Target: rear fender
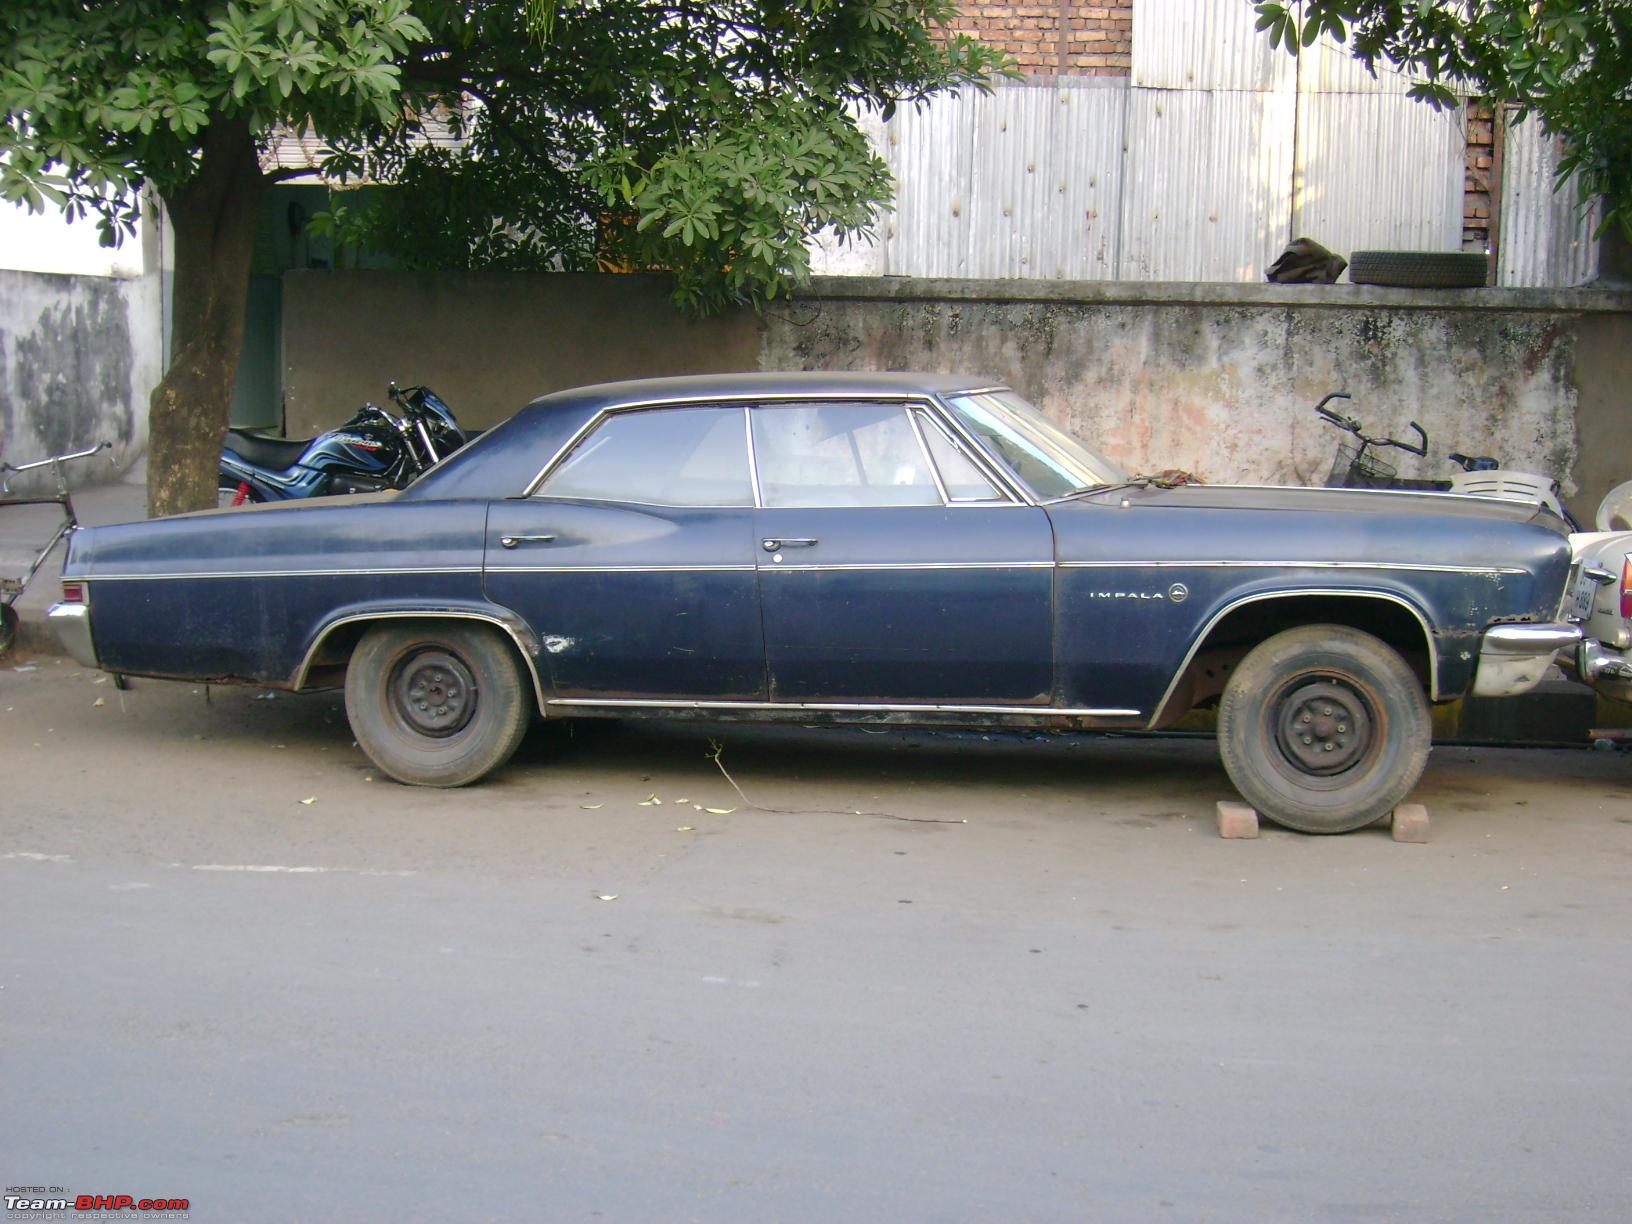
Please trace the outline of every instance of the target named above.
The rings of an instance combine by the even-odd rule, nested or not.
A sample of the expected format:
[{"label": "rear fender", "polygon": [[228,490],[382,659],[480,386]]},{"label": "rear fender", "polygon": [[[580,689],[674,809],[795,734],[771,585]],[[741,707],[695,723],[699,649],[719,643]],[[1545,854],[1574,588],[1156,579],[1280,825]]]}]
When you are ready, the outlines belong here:
[{"label": "rear fender", "polygon": [[291,678],[290,686],[295,692],[307,687],[314,668],[322,666],[324,646],[332,641],[336,632],[347,626],[362,626],[379,621],[449,619],[488,623],[500,629],[514,644],[524,661],[530,676],[538,710],[541,715],[546,711],[544,685],[536,662],[540,647],[537,637],[524,619],[511,610],[495,604],[470,601],[441,601],[434,603],[410,601],[390,601],[353,605],[338,609],[318,627],[307,644],[300,664]]}]

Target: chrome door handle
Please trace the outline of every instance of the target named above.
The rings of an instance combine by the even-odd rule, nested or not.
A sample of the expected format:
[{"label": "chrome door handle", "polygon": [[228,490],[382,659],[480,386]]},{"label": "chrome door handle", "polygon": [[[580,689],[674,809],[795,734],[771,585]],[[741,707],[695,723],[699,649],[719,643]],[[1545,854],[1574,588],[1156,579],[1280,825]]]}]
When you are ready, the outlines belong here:
[{"label": "chrome door handle", "polygon": [[768,552],[775,552],[785,548],[809,548],[818,544],[820,540],[813,538],[766,538],[762,540],[762,548]]},{"label": "chrome door handle", "polygon": [[507,549],[512,549],[522,542],[553,542],[556,536],[547,534],[538,534],[534,535],[505,535],[500,537],[500,544]]}]

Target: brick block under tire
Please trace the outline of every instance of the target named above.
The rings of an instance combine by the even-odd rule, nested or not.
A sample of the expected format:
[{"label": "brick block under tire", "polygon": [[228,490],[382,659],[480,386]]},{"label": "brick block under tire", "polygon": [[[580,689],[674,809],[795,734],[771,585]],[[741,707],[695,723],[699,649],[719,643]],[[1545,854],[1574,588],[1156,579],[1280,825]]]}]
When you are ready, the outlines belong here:
[{"label": "brick block under tire", "polygon": [[1348,270],[1350,283],[1403,287],[1434,288],[1459,288],[1484,287],[1488,280],[1488,257],[1476,252],[1363,250],[1352,253]]},{"label": "brick block under tire", "polygon": [[1218,745],[1224,767],[1244,799],[1263,816],[1294,830],[1318,835],[1359,829],[1390,812],[1413,788],[1427,763],[1431,729],[1428,705],[1420,680],[1396,650],[1371,634],[1341,625],[1310,625],[1279,633],[1255,647],[1235,670],[1219,703]]}]

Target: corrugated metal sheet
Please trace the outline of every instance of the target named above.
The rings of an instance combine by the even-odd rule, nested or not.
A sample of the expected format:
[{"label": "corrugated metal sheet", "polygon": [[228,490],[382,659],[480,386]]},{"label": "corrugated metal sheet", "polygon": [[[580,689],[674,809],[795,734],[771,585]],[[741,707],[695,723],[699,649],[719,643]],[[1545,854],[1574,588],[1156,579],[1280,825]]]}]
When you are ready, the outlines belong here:
[{"label": "corrugated metal sheet", "polygon": [[1294,236],[1307,236],[1344,255],[1358,249],[1460,250],[1466,142],[1464,121],[1461,112],[1437,112],[1400,94],[1304,94],[1299,98],[1298,173],[1300,182],[1293,224]]},{"label": "corrugated metal sheet", "polygon": [[1121,83],[1072,82],[1002,85],[989,95],[971,92],[900,111],[883,130],[880,144],[897,182],[896,208],[881,220],[883,271],[895,275],[1108,280],[1116,276],[1116,229],[1121,189],[1123,110],[1127,90]]},{"label": "corrugated metal sheet", "polygon": [[880,221],[886,274],[961,278],[982,275],[969,265],[967,219],[971,187],[976,91],[966,91],[937,98],[923,107],[902,109],[885,128],[882,151],[896,182],[896,200],[893,212]]},{"label": "corrugated metal sheet", "polygon": [[1122,226],[1122,279],[1257,280],[1287,242],[1291,200],[1294,98],[1290,93],[1139,89],[1129,94],[1127,147],[1129,163]]},{"label": "corrugated metal sheet", "polygon": [[1375,78],[1354,56],[1348,44],[1336,42],[1329,34],[1323,34],[1314,45],[1303,50],[1299,87],[1303,92],[1365,94],[1404,94],[1414,81],[1385,62],[1379,62]]},{"label": "corrugated metal sheet", "polygon": [[1134,86],[1170,89],[1206,89],[1262,91],[1293,88],[1295,65],[1293,57],[1282,49],[1269,47],[1268,39],[1254,29],[1257,15],[1248,0],[1136,0],[1132,7],[1132,79]]},{"label": "corrugated metal sheet", "polygon": [[1560,154],[1559,141],[1545,132],[1539,121],[1534,118],[1509,126],[1505,132],[1502,174],[1501,222],[1498,236],[1497,283],[1504,286],[1564,287],[1588,282],[1597,275],[1598,244],[1591,236],[1600,216],[1597,204],[1584,215],[1580,211],[1573,181],[1554,192],[1554,177]]}]

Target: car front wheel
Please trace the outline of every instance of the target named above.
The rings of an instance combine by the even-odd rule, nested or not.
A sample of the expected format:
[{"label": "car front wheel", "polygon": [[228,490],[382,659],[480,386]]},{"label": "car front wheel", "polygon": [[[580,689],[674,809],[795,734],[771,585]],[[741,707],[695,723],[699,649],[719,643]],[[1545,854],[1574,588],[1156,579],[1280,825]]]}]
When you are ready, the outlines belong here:
[{"label": "car front wheel", "polygon": [[510,759],[530,723],[530,685],[517,651],[486,625],[446,621],[383,624],[367,631],[350,658],[345,683],[346,710],[359,746],[388,775],[407,784],[453,788],[474,782]]},{"label": "car front wheel", "polygon": [[1425,767],[1430,744],[1430,716],[1421,683],[1397,652],[1374,636],[1345,626],[1315,625],[1282,632],[1253,649],[1235,671],[1220,701],[1217,738],[1224,767],[1244,799],[1263,815],[1291,829],[1308,833],[1342,833],[1363,827],[1390,812],[1412,789]]}]

